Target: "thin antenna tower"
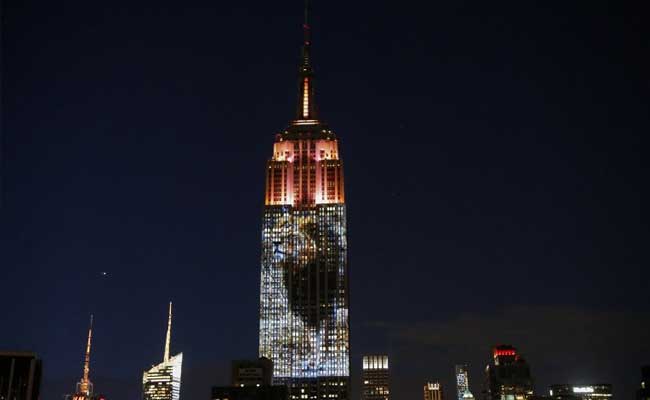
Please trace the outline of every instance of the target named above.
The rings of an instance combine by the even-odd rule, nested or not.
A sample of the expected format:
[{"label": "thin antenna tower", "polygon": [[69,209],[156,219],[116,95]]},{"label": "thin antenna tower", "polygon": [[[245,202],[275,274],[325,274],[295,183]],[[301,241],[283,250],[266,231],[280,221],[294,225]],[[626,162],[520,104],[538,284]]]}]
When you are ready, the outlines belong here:
[{"label": "thin antenna tower", "polygon": [[165,347],[163,361],[166,362],[169,360],[170,356],[170,349],[171,335],[172,313],[172,303],[170,300],[169,305],[169,307],[168,324],[166,336]]}]

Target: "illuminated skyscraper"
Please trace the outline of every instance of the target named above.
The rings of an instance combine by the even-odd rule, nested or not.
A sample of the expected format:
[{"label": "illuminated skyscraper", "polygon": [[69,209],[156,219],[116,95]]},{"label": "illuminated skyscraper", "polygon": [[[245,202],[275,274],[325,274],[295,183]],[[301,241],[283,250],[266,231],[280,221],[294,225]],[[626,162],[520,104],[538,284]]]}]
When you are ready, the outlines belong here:
[{"label": "illuminated skyscraper", "polygon": [[485,400],[528,400],[533,394],[533,382],[529,366],[525,360],[519,355],[514,347],[509,345],[499,345],[494,348],[492,361],[486,367]]},{"label": "illuminated skyscraper", "polygon": [[304,37],[298,84],[298,100],[296,116],[284,131],[276,135],[272,156],[267,164],[265,202],[262,225],[259,356],[273,360],[273,376],[275,384],[288,384],[292,399],[349,399],[350,382],[347,248],[343,174],[336,135],[318,118],[314,101],[314,76],[310,58],[310,31],[305,10]]},{"label": "illuminated skyscraper", "polygon": [[389,376],[388,357],[385,355],[370,355],[366,356],[363,356],[362,373],[362,400],[388,400],[390,392],[389,389]]},{"label": "illuminated skyscraper", "polygon": [[182,352],[170,358],[171,327],[172,319],[172,304],[170,301],[169,308],[168,323],[164,351],[163,362],[151,368],[143,373],[143,396],[144,400],[179,400],[181,383],[182,358]]},{"label": "illuminated skyscraper", "polygon": [[456,383],[457,389],[457,400],[466,400],[470,397],[474,398],[469,389],[468,366],[465,364],[455,366]]},{"label": "illuminated skyscraper", "polygon": [[424,400],[443,400],[443,396],[442,387],[439,382],[429,382],[424,385]]},{"label": "illuminated skyscraper", "polygon": [[[74,394],[66,395],[65,398],[69,400],[93,400],[95,399],[93,383],[89,380],[90,366],[90,360],[92,337],[93,319],[93,315],[91,315],[88,333],[86,350],[84,360],[83,375],[81,380],[76,384],[76,390]],[[102,398],[104,396],[98,396]]]}]

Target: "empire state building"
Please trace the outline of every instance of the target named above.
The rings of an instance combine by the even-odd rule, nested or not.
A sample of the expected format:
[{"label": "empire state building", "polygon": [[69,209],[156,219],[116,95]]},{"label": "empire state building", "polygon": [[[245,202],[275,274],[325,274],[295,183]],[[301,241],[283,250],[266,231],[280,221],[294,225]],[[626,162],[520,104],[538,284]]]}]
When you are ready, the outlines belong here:
[{"label": "empire state building", "polygon": [[318,116],[314,100],[314,75],[310,58],[310,30],[305,12],[304,37],[298,82],[298,102],[295,118],[284,131],[276,135],[272,156],[267,164],[265,202],[262,225],[259,355],[273,360],[273,382],[288,385],[291,399],[350,399],[349,312],[346,219],[343,173],[337,137]]}]

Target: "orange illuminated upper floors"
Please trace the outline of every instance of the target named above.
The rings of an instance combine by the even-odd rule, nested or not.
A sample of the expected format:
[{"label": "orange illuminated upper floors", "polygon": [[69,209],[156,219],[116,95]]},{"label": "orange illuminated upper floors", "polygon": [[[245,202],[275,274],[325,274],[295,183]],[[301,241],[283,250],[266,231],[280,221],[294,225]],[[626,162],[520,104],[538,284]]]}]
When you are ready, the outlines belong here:
[{"label": "orange illuminated upper floors", "polygon": [[279,161],[269,161],[267,167],[265,205],[295,205],[340,204],[345,202],[343,168],[340,160],[323,160],[303,159],[297,162]]}]

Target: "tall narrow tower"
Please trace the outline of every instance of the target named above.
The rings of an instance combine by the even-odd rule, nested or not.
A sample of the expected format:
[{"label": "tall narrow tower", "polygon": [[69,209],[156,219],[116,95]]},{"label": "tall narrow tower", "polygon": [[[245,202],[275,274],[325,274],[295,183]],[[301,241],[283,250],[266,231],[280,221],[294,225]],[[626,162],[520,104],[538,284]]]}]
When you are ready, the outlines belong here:
[{"label": "tall narrow tower", "polygon": [[77,393],[83,393],[88,397],[92,397],[93,386],[89,379],[90,365],[90,355],[91,349],[92,337],[93,315],[91,315],[88,333],[86,350],[84,360],[83,376],[81,381],[77,384]]},{"label": "tall narrow tower", "polygon": [[174,356],[170,357],[171,334],[172,312],[172,304],[170,301],[169,306],[168,320],[163,359],[162,363],[153,366],[148,370],[143,373],[143,400],[179,400],[180,395],[182,364],[183,355],[180,353]]},{"label": "tall narrow tower", "polygon": [[172,304],[171,300],[169,304],[168,321],[167,330],[165,344],[165,348],[164,352],[163,361],[165,362],[169,361],[170,355],[171,334],[172,314]]},{"label": "tall narrow tower", "polygon": [[314,74],[311,62],[311,38],[308,20],[308,7],[305,7],[304,35],[301,60],[298,71],[298,99],[295,118],[284,131],[276,135],[272,156],[267,164],[265,202],[262,226],[259,356],[272,359],[274,382],[288,384],[291,399],[349,399],[350,381],[347,248],[343,174],[336,135],[318,117],[314,97]]},{"label": "tall narrow tower", "polygon": [[91,314],[89,326],[83,368],[83,374],[81,380],[77,384],[75,393],[65,396],[66,399],[79,400],[89,400],[93,399],[93,385],[89,378],[90,370],[90,359],[92,339],[93,317]]}]

